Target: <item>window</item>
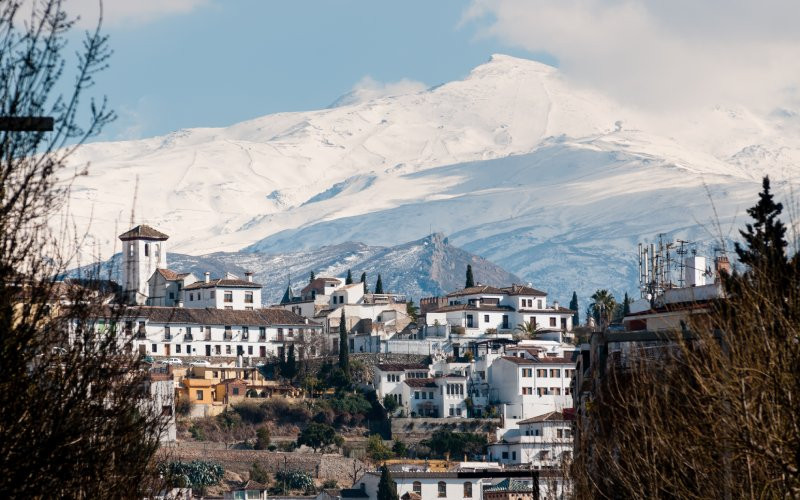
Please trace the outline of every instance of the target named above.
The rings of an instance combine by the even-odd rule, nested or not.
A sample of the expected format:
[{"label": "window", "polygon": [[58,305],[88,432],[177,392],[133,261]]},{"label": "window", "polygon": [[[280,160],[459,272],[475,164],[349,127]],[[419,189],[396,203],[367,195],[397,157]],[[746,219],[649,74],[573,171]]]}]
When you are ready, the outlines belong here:
[{"label": "window", "polygon": [[248,355],[252,355],[253,353],[253,346],[248,346]]},{"label": "window", "polygon": [[169,292],[169,299],[174,299],[174,292]]},{"label": "window", "polygon": [[442,498],[446,498],[447,494],[446,493],[446,482],[442,481],[441,481],[439,482],[438,483],[438,497]]},{"label": "window", "polygon": [[502,458],[507,460],[509,455],[507,451],[503,451],[505,452],[502,452]]},{"label": "window", "polygon": [[231,340],[232,338],[232,328],[229,324],[224,327],[224,339],[227,340]]},{"label": "window", "polygon": [[414,394],[414,399],[419,400],[420,398],[420,393],[419,391],[415,391]]},{"label": "window", "polygon": [[239,389],[238,387],[234,387],[233,389],[232,387],[232,394],[235,395],[239,395]]},{"label": "window", "polygon": [[532,395],[533,391],[532,387],[523,387],[522,390],[522,394],[525,395]]},{"label": "window", "polygon": [[253,293],[254,292],[249,291],[245,292],[245,303],[253,303]]},{"label": "window", "polygon": [[516,461],[516,452],[514,451],[512,451],[512,461]]},{"label": "window", "polygon": [[[484,317],[484,322],[488,323],[490,320],[490,316],[487,314],[485,314]],[[472,483],[467,483],[470,484]]]},{"label": "window", "polygon": [[134,256],[134,245],[135,244],[131,243],[129,245],[129,256],[132,257]]},{"label": "window", "polygon": [[433,394],[434,394],[433,391],[429,391],[429,399],[434,399]]},{"label": "window", "polygon": [[158,351],[157,344],[152,344],[151,347],[151,352],[156,353]]},{"label": "window", "polygon": [[[522,377],[532,377],[533,369],[529,368],[524,368],[526,369],[522,369]],[[522,353],[519,354],[522,355]]]},{"label": "window", "polygon": [[196,399],[199,400],[203,400],[203,391],[201,390],[197,390],[196,393]]},{"label": "window", "polygon": [[551,327],[555,327],[557,323],[557,318],[553,317],[551,317],[550,320],[550,325]]},{"label": "window", "polygon": [[568,388],[567,386],[564,390],[564,395],[570,395],[571,393],[569,386]]},{"label": "window", "polygon": [[557,429],[556,432],[556,437],[559,438],[563,438],[563,430],[561,429]]},{"label": "window", "polygon": [[557,395],[561,395],[561,389],[556,387],[557,388],[550,388],[550,394]]},{"label": "window", "polygon": [[242,338],[246,340],[249,338],[249,327],[247,326],[242,326]]},{"label": "window", "polygon": [[542,301],[543,300],[539,299],[537,301],[537,309],[541,309],[543,308]]},{"label": "window", "polygon": [[545,369],[537,369],[537,377],[547,378],[547,370]]},{"label": "window", "polygon": [[266,327],[259,327],[259,340],[266,340]]},{"label": "window", "polygon": [[164,329],[164,336],[165,340],[167,340],[171,339],[171,333],[170,328],[169,326],[165,326]]},{"label": "window", "polygon": [[232,355],[232,349],[231,345],[226,345],[226,354],[230,355],[231,353]]},{"label": "window", "polygon": [[192,293],[190,293],[189,300],[192,301],[194,300],[194,294]]},{"label": "window", "polygon": [[181,353],[181,346],[180,344],[176,344],[175,352],[177,353]]},{"label": "window", "polygon": [[465,482],[463,488],[463,497],[467,498],[471,498],[472,496],[472,483],[470,482]]},{"label": "window", "polygon": [[232,291],[225,291],[224,294],[224,302],[228,303],[232,303],[233,302],[232,295]]},{"label": "window", "polygon": [[413,492],[419,494],[417,495],[421,495],[421,482],[419,481],[414,481],[412,485],[412,490]]},{"label": "window", "polygon": [[211,299],[215,298],[215,292],[216,291],[212,290],[210,292],[210,297]]},{"label": "window", "polygon": [[144,248],[144,254],[145,256],[149,256],[149,244],[147,243],[145,243]]},{"label": "window", "polygon": [[215,354],[217,355],[221,355],[221,347],[220,345],[216,345],[215,348]]},{"label": "window", "polygon": [[192,350],[191,346],[192,345],[188,344],[186,346],[186,352],[187,354],[191,354]]},{"label": "window", "polygon": [[538,396],[548,395],[547,394],[547,389],[545,388],[537,388],[537,392]]},{"label": "window", "polygon": [[422,392],[422,399],[425,400],[427,399],[427,394],[426,392]]},{"label": "window", "polygon": [[509,327],[509,316],[507,315],[503,315],[502,320],[502,328],[504,329],[508,329]]},{"label": "window", "polygon": [[559,377],[561,376],[560,371],[559,369],[551,369],[550,372],[550,377],[555,377],[553,378]]},{"label": "window", "polygon": [[469,314],[466,317],[466,327],[469,328],[473,328],[474,326],[473,319],[473,315]]}]

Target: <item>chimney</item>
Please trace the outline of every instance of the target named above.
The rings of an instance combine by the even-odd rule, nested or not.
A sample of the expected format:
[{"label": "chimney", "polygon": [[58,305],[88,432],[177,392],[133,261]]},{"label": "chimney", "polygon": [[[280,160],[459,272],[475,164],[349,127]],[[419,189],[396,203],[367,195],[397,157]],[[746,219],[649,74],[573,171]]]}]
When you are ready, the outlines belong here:
[{"label": "chimney", "polygon": [[253,281],[253,272],[251,271],[246,271],[245,274],[246,281],[251,282]]},{"label": "chimney", "polygon": [[559,303],[558,301],[554,301],[553,304],[553,309],[557,310],[558,308],[559,310]]},{"label": "chimney", "polygon": [[184,307],[184,303],[183,300],[179,300],[177,304],[177,307],[182,308]]},{"label": "chimney", "polygon": [[210,281],[210,272],[206,271],[204,274],[205,280],[204,278],[205,283],[209,283]]},{"label": "chimney", "polygon": [[716,279],[719,280],[723,271],[727,274],[731,274],[731,267],[730,262],[727,256],[723,255],[722,256],[718,256],[715,260],[716,275]]}]

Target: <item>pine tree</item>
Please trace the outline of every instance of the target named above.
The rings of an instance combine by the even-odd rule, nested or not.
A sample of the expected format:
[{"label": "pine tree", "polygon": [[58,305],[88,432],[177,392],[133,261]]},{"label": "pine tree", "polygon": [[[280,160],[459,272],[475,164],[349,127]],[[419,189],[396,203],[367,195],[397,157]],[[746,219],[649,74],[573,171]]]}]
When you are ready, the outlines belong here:
[{"label": "pine tree", "polygon": [[309,284],[310,284],[314,281],[315,277],[315,274],[313,270],[309,272]]},{"label": "pine tree", "polygon": [[348,270],[345,282],[346,285],[352,284],[353,282],[352,274],[350,269],[348,269]]},{"label": "pine tree", "polygon": [[577,295],[575,291],[573,291],[573,295],[571,300],[569,304],[569,309],[574,310],[573,319],[573,327],[577,327],[580,323],[579,314],[579,307]]},{"label": "pine tree", "polygon": [[397,493],[397,484],[393,481],[389,471],[385,464],[381,468],[381,475],[378,486],[377,497],[378,500],[399,500],[399,497]]},{"label": "pine tree", "polygon": [[368,290],[368,288],[366,280],[366,272],[362,272],[361,276],[360,281],[363,285],[363,293],[365,294],[369,293]]},{"label": "pine tree", "polygon": [[375,290],[374,294],[382,294],[384,293],[383,288],[381,276],[379,273],[378,276],[376,283]]},{"label": "pine tree", "polygon": [[465,288],[475,287],[472,268],[470,264],[468,264],[466,272],[466,277]]},{"label": "pine tree", "polygon": [[626,291],[624,295],[623,308],[623,317],[628,316],[630,313],[630,303],[632,302],[630,298],[629,297],[627,292]]},{"label": "pine tree", "polygon": [[346,376],[349,376],[349,357],[348,338],[347,333],[345,311],[343,306],[340,322],[339,331],[339,368],[343,371]]},{"label": "pine tree", "polygon": [[[763,190],[759,195],[759,202],[754,206],[746,210],[755,222],[746,224],[746,229],[739,231],[746,245],[735,244],[735,250],[741,263],[747,266],[751,272],[771,276],[788,276],[789,272],[786,254],[787,243],[785,239],[786,228],[779,218],[783,207],[781,203],[776,203],[770,191],[770,185],[769,178],[765,176],[762,183]],[[782,281],[777,286],[786,284]]]}]

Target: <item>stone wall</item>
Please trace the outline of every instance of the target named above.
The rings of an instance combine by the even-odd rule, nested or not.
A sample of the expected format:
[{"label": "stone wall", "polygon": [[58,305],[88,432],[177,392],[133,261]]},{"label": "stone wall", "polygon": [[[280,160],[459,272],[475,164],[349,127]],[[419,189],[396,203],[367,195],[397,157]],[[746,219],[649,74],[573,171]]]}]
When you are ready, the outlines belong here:
[{"label": "stone wall", "polygon": [[248,472],[255,461],[271,474],[284,469],[296,469],[308,472],[314,477],[322,480],[329,479],[336,479],[340,485],[350,485],[355,464],[356,470],[365,470],[365,464],[357,459],[343,457],[337,454],[321,454],[294,452],[272,452],[264,450],[247,450],[227,449],[220,443],[185,443],[179,442],[173,446],[162,449],[171,460],[189,461],[194,460],[212,461],[218,463],[226,470],[235,472],[240,475]]}]

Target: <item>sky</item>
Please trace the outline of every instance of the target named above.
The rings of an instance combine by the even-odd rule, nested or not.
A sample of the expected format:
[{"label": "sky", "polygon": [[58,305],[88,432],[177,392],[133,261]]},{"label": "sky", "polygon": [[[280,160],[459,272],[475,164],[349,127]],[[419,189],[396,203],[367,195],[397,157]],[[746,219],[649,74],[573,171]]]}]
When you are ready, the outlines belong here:
[{"label": "sky", "polygon": [[[114,52],[109,69],[99,76],[97,88],[103,90],[119,117],[98,139],[117,140],[150,137],[183,128],[224,126],[270,113],[324,108],[354,89],[362,96],[414,91],[463,77],[496,52],[533,59],[560,67],[565,78],[656,114],[727,104],[745,105],[764,113],[777,112],[796,116],[800,109],[800,32],[795,25],[800,16],[800,3],[795,0],[477,0],[408,0],[400,2],[301,0],[106,0],[104,28]],[[81,25],[88,27],[97,15],[97,0],[67,0],[68,10],[82,16]]]}]

